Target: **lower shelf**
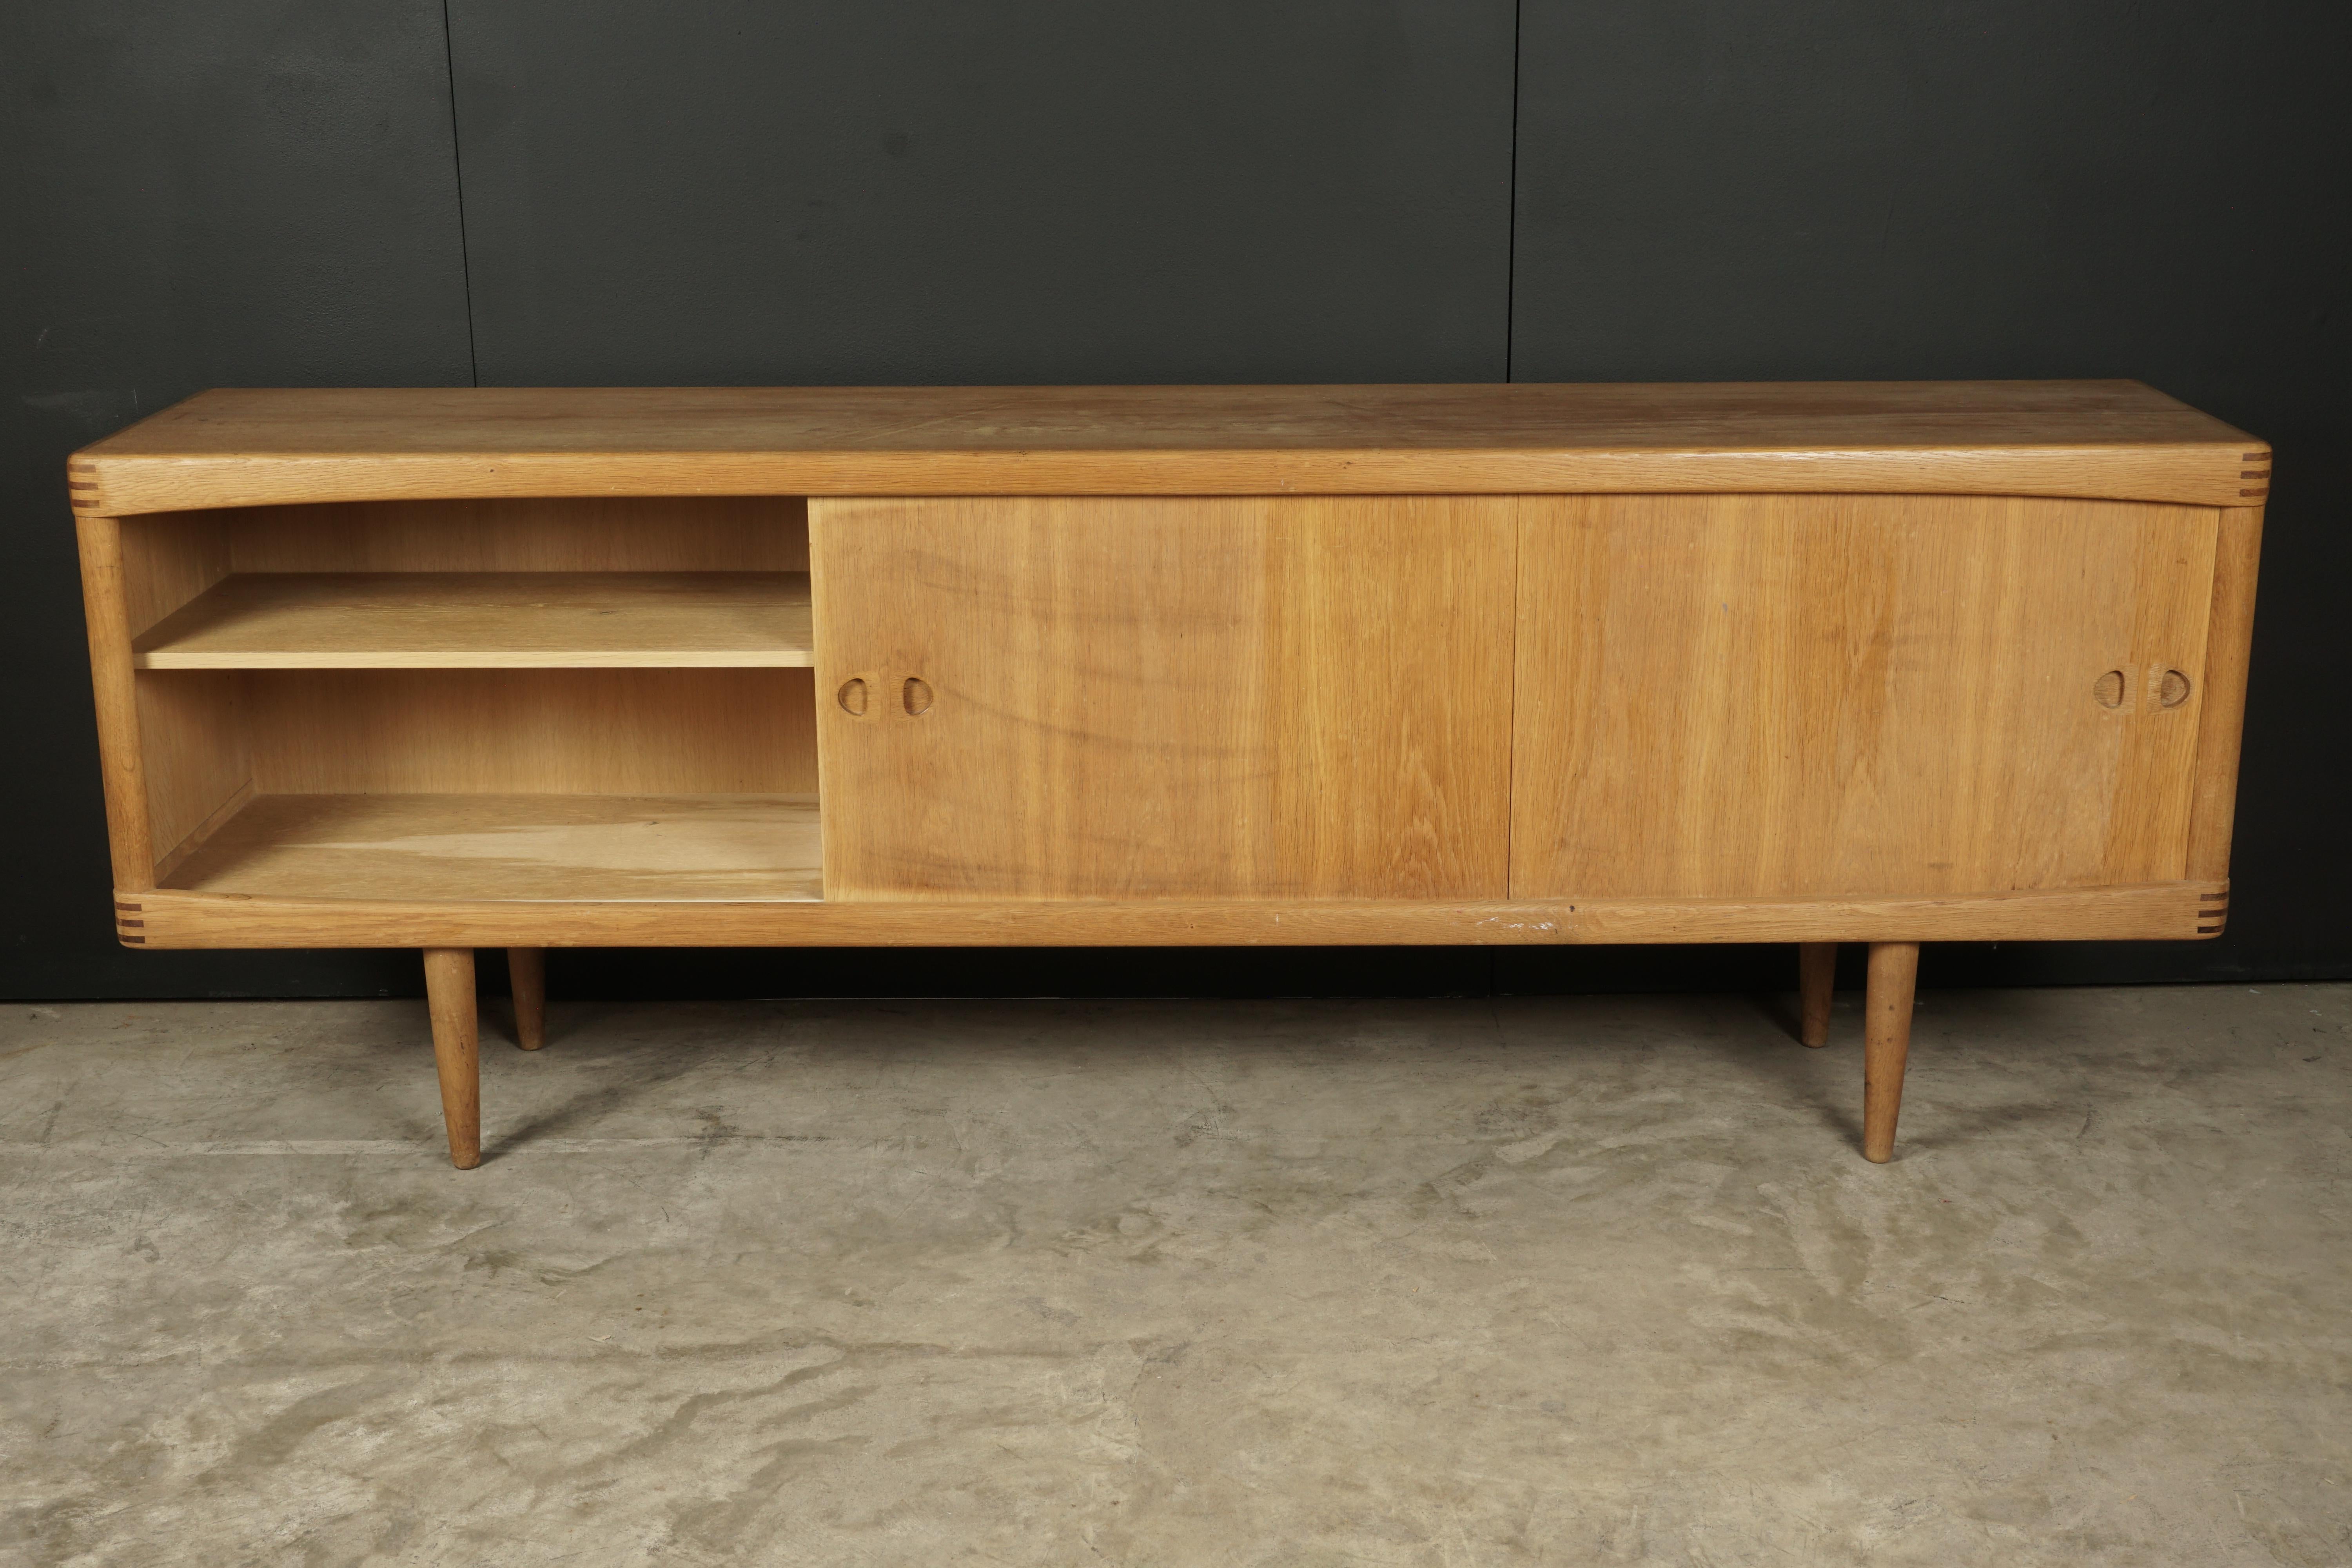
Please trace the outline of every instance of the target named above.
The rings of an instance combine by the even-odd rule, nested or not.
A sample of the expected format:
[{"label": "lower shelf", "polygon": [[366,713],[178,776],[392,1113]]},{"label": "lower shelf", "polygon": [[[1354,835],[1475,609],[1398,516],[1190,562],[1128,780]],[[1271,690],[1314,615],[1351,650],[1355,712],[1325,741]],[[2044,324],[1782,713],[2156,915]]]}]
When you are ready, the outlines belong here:
[{"label": "lower shelf", "polygon": [[163,884],[169,889],[195,892],[364,900],[811,901],[823,898],[818,806],[814,796],[793,795],[292,795],[256,796],[173,870]]}]

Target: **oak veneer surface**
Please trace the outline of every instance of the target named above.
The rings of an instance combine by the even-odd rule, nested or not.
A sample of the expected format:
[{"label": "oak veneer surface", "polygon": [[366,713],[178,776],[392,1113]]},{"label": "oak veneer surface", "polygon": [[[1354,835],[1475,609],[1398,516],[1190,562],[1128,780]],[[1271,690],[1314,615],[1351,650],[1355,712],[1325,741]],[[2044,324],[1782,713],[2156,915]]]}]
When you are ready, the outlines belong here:
[{"label": "oak veneer surface", "polygon": [[142,635],[232,574],[234,568],[226,515],[215,510],[125,518],[120,525],[125,622],[133,637]]},{"label": "oak veneer surface", "polygon": [[2159,882],[2184,878],[2219,514],[2212,509],[2015,499],[1745,497],[1538,498],[1524,503],[1517,672],[1514,895],[1750,897],[1764,895],[1947,893]]},{"label": "oak veneer surface", "polygon": [[806,574],[708,573],[412,573],[247,574],[224,578],[136,640],[133,661],[141,668],[262,668],[647,667],[805,667],[813,659],[809,583]]},{"label": "oak veneer surface", "polygon": [[352,500],[231,508],[203,515],[217,519],[228,550],[228,569],[239,573],[513,572],[594,573],[806,572],[805,506],[798,496],[653,496]]},{"label": "oak veneer surface", "polygon": [[154,858],[159,864],[171,861],[235,799],[250,792],[254,773],[252,749],[243,700],[243,687],[236,677],[210,672],[174,672],[138,677],[135,687],[137,721],[142,745],[143,782]]},{"label": "oak veneer surface", "polygon": [[68,479],[77,509],[107,515],[252,503],[331,501],[387,497],[690,495],[1478,493],[1682,491],[1848,491],[2065,495],[2239,507],[2267,490],[2267,446],[2132,381],[1182,387],[219,390],[200,395],[76,454]]},{"label": "oak veneer surface", "polygon": [[2207,670],[2202,690],[2196,787],[2187,871],[2191,878],[2219,879],[2228,876],[2250,659],[2263,512],[2260,507],[2224,509],[2219,515],[2214,594],[2207,639]]},{"label": "oak veneer surface", "polygon": [[814,793],[818,786],[810,678],[803,669],[462,669],[142,671],[141,681],[215,679],[238,683],[256,786],[263,794],[725,794]]},{"label": "oak veneer surface", "polygon": [[1510,618],[1518,501],[1511,498],[1253,498],[1249,499],[815,500],[810,505],[819,632],[818,731],[826,800],[827,891],[831,899],[1493,898],[1505,892],[1510,789]]},{"label": "oak veneer surface", "polygon": [[2172,883],[2130,887],[1911,899],[1444,900],[855,900],[649,902],[340,897],[301,893],[268,897],[172,889],[124,893],[115,901],[121,939],[130,945],[163,947],[574,946],[1007,946],[1671,943],[1709,942],[2193,940],[2228,894],[2211,884]]},{"label": "oak veneer surface", "polygon": [[194,892],[363,900],[805,900],[822,898],[817,802],[811,795],[267,795],[255,797],[165,879],[169,888]]},{"label": "oak veneer surface", "polygon": [[81,579],[111,872],[117,889],[151,888],[155,855],[130,645],[134,627],[126,619],[131,595],[125,574],[123,524],[116,518],[85,513],[75,518],[76,543]]}]

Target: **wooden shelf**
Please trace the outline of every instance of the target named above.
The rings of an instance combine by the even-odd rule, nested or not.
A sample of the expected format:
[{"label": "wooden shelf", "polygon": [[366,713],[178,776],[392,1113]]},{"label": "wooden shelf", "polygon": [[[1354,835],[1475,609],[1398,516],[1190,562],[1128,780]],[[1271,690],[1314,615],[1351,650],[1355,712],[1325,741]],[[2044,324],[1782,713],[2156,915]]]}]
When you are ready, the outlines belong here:
[{"label": "wooden shelf", "polygon": [[805,667],[814,663],[809,579],[804,572],[238,574],[220,582],[136,639],[133,664],[153,669],[667,667]]},{"label": "wooden shelf", "polygon": [[164,883],[175,890],[357,900],[635,901],[809,901],[823,898],[816,797],[803,795],[289,795],[255,796],[171,872]]}]

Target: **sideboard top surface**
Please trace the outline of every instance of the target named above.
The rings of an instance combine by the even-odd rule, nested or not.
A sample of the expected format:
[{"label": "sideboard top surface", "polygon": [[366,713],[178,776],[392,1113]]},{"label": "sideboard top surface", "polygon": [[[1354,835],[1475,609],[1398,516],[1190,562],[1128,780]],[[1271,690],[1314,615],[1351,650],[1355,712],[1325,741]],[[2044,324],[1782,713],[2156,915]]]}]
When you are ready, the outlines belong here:
[{"label": "sideboard top surface", "polygon": [[201,394],[77,453],[68,474],[77,510],[100,514],[338,500],[535,495],[841,494],[1655,493],[1719,491],[2034,494],[2227,506],[2260,506],[2268,488],[2267,445],[2136,381],[977,387],[223,389]]}]

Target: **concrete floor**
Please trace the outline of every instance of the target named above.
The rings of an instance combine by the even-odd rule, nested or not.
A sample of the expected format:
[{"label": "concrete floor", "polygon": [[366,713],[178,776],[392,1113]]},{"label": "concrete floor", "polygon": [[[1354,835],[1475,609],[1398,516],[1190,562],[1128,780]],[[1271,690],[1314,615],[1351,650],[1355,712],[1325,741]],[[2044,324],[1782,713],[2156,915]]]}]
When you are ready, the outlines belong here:
[{"label": "concrete floor", "polygon": [[2340,1564],[2352,1559],[2352,986],[1943,993],[1923,997],[1897,1163],[1860,1160],[1857,998],[1843,995],[1832,1048],[1793,1045],[1762,1002],[1729,996],[1357,1003],[561,1005],[543,1054],[485,1041],[486,1164],[466,1174],[446,1166],[421,1003],[9,1005],[0,1019],[0,1562],[47,1564]]}]

